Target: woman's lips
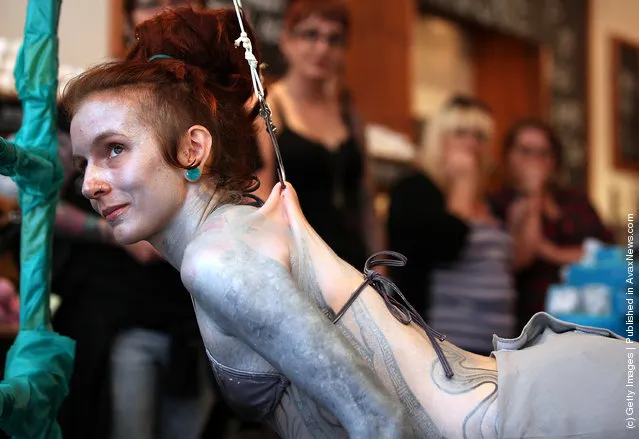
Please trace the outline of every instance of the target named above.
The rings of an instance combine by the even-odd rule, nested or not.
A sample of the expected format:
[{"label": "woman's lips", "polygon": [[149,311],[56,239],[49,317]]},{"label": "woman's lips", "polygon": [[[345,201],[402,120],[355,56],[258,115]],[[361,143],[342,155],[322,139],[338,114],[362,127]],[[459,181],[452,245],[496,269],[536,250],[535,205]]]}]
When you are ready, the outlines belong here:
[{"label": "woman's lips", "polygon": [[102,214],[105,219],[110,222],[113,221],[119,217],[125,210],[128,206],[129,205],[118,205],[116,206],[108,207],[102,211]]}]

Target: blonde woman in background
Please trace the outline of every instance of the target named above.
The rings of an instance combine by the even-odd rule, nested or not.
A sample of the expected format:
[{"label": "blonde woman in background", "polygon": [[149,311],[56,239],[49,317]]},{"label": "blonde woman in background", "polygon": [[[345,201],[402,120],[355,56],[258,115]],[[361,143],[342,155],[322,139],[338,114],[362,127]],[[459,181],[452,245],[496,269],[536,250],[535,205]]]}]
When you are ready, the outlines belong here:
[{"label": "blonde woman in background", "polygon": [[489,108],[480,101],[461,96],[454,98],[444,105],[429,123],[426,141],[419,152],[415,165],[416,172],[400,180],[391,191],[391,203],[388,222],[389,247],[408,256],[408,263],[406,267],[393,273],[393,278],[429,323],[447,335],[450,341],[465,349],[478,354],[490,354],[492,334],[512,337],[516,322],[514,311],[515,293],[511,267],[511,239],[490,209],[486,199],[485,186],[490,160],[489,156],[493,133],[493,121]]}]

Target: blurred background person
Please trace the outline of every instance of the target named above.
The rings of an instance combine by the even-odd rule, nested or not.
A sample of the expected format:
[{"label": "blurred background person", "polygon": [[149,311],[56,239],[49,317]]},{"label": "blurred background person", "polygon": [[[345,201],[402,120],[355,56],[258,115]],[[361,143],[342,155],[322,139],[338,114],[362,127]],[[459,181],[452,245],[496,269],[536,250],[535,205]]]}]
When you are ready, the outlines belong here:
[{"label": "blurred background person", "polygon": [[269,97],[278,133],[278,139],[288,179],[295,182],[302,209],[311,225],[339,256],[356,267],[362,267],[368,255],[382,247],[382,231],[373,209],[373,193],[364,134],[364,127],[355,110],[348,93],[342,85],[350,27],[349,9],[346,3],[340,0],[295,0],[290,4],[286,13],[280,47],[287,64],[286,75],[269,88]]},{"label": "blurred background person", "polygon": [[612,241],[612,234],[606,229],[585,193],[576,189],[565,188],[560,183],[560,172],[562,161],[562,145],[550,126],[540,120],[528,119],[515,124],[504,137],[503,155],[507,178],[507,183],[490,198],[497,215],[507,223],[514,240],[514,262],[517,273],[516,283],[519,294],[517,310],[520,328],[535,313],[544,310],[546,294],[549,286],[560,281],[560,267],[580,260],[583,254],[582,245],[585,239],[590,237],[606,242]]},{"label": "blurred background person", "polygon": [[433,327],[445,334],[452,343],[478,354],[488,354],[492,349],[491,338],[494,333],[507,337],[514,335],[515,321],[515,293],[511,267],[511,239],[501,223],[492,213],[486,199],[485,186],[490,166],[489,157],[493,131],[493,120],[488,108],[483,102],[459,95],[446,103],[429,122],[425,142],[418,153],[415,172],[399,180],[391,190],[388,223],[389,247],[408,256],[408,265],[392,272],[393,279],[413,304]]}]

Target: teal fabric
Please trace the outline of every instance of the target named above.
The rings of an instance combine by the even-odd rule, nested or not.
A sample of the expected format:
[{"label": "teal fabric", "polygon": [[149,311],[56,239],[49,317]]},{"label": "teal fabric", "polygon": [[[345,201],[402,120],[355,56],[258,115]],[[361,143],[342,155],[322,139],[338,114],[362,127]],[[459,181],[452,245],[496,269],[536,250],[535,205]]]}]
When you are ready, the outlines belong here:
[{"label": "teal fabric", "polygon": [[20,51],[14,73],[18,95],[22,103],[24,115],[22,126],[15,139],[15,144],[24,149],[24,154],[17,154],[18,161],[13,178],[19,188],[19,200],[23,218],[21,249],[22,254],[21,267],[21,328],[28,329],[42,328],[49,320],[48,294],[50,277],[51,240],[58,193],[63,177],[63,171],[59,161],[56,124],[56,104],[58,65],[58,46],[57,31],[61,0],[30,0],[28,4],[23,46]]},{"label": "teal fabric", "polygon": [[14,73],[18,93],[23,109],[23,123],[13,143],[0,138],[0,172],[13,178],[19,189],[19,201],[22,212],[20,298],[20,331],[7,357],[5,377],[0,384],[0,427],[17,439],[58,439],[62,437],[55,419],[60,405],[68,391],[68,383],[72,372],[75,347],[74,341],[50,331],[49,294],[50,286],[53,226],[59,189],[63,178],[63,171],[59,161],[56,125],[56,104],[58,65],[58,46],[57,33],[61,0],[28,0],[23,46],[20,51]]},{"label": "teal fabric", "polygon": [[62,437],[56,418],[58,410],[68,391],[68,384],[72,371],[75,344],[73,340],[45,330],[21,330],[8,354],[5,378],[0,385],[0,424],[5,431],[16,438],[58,439]]}]

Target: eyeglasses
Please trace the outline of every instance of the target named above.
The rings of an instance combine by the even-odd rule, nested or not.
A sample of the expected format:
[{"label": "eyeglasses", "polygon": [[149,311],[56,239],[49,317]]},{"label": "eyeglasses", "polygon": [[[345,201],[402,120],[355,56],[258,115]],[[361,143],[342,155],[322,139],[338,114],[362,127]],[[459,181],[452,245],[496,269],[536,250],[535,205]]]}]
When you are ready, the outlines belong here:
[{"label": "eyeglasses", "polygon": [[339,32],[335,32],[323,34],[317,29],[301,29],[293,32],[294,36],[300,39],[310,43],[316,43],[320,41],[324,41],[329,46],[333,48],[341,48],[346,46],[346,34]]},{"label": "eyeglasses", "polygon": [[455,95],[447,104],[448,109],[459,107],[465,109],[477,109],[486,113],[491,113],[491,109],[483,101],[467,96],[459,95]]},{"label": "eyeglasses", "polygon": [[537,157],[539,158],[546,159],[553,158],[553,153],[550,149],[541,147],[541,148],[535,146],[520,144],[515,146],[515,151],[527,158]]}]

